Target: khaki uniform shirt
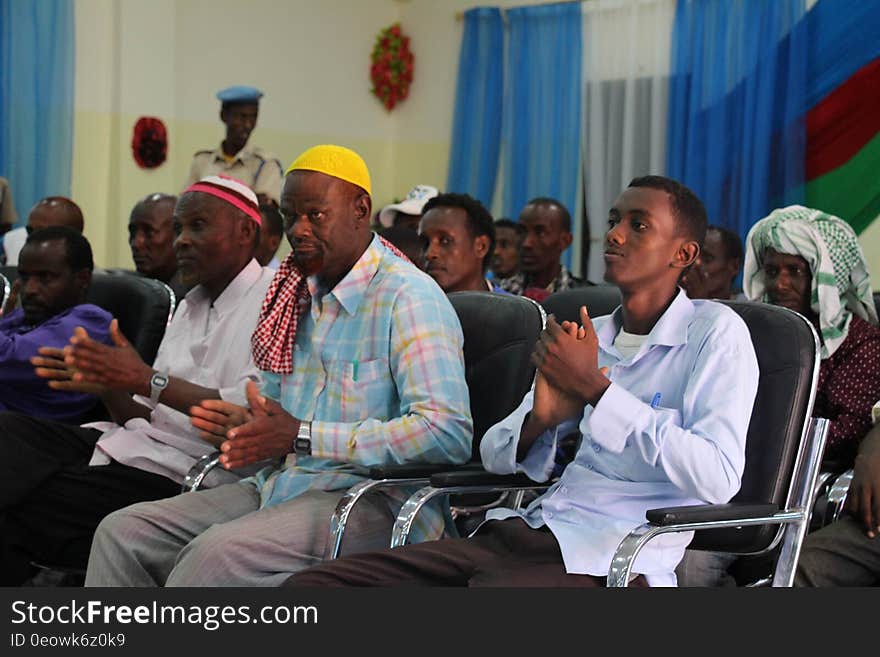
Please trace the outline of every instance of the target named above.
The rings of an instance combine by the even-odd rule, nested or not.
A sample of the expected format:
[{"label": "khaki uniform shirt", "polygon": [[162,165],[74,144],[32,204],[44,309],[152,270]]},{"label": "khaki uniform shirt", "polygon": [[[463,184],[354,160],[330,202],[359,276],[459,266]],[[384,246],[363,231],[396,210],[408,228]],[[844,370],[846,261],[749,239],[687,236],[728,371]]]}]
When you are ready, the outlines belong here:
[{"label": "khaki uniform shirt", "polygon": [[198,151],[193,157],[189,175],[185,188],[206,176],[222,174],[238,179],[250,187],[257,194],[264,194],[279,205],[283,174],[282,165],[278,159],[259,148],[247,146],[237,153],[232,163],[226,163],[221,146],[213,150]]}]

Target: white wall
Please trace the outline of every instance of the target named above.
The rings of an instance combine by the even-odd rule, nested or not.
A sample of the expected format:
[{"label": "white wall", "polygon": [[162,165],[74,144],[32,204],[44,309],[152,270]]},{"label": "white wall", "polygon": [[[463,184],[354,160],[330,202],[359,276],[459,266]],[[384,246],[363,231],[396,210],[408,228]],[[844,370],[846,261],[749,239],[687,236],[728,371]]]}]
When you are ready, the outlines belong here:
[{"label": "white wall", "polygon": [[[401,4],[393,0],[286,0],[250,0],[246,2],[227,0],[76,0],[76,64],[74,157],[72,194],[86,214],[86,230],[100,266],[131,266],[125,231],[128,214],[135,201],[154,191],[180,192],[194,151],[218,146],[224,135],[215,91],[233,84],[251,84],[264,90],[260,119],[250,141],[271,151],[286,165],[301,151],[316,143],[331,141],[352,147],[365,157],[374,179],[374,203],[385,204],[393,195],[393,118],[369,92],[369,57],[377,31],[396,20]],[[168,160],[155,170],[142,170],[133,162],[130,145],[134,122],[142,115],[158,116],[165,122],[169,133]]]}]

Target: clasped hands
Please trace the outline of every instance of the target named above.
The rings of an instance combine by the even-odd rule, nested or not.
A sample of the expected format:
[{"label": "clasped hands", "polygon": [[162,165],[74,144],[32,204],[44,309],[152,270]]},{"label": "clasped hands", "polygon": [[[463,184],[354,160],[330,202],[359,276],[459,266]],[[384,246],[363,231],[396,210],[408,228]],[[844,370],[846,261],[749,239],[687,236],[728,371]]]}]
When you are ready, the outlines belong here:
[{"label": "clasped hands", "polygon": [[585,306],[580,307],[581,326],[574,322],[564,321],[561,325],[550,315],[532,356],[537,372],[531,419],[543,428],[553,427],[568,419],[580,416],[586,404],[595,405],[611,383],[606,377],[608,368],[598,368],[598,338]]},{"label": "clasped hands", "polygon": [[190,408],[191,424],[200,430],[200,437],[220,449],[219,463],[226,469],[237,469],[268,459],[285,457],[291,453],[294,440],[299,430],[300,420],[292,416],[276,402],[261,395],[256,382],[248,381],[246,387],[247,407],[216,399],[202,400],[200,404]]}]

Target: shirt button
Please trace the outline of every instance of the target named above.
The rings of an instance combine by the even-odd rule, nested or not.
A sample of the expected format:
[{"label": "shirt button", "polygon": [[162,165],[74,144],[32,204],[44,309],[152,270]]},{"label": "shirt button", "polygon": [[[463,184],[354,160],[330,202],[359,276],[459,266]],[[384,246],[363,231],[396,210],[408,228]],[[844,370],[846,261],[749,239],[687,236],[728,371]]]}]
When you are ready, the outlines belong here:
[{"label": "shirt button", "polygon": [[597,444],[594,443],[593,446],[594,451],[598,453],[599,452],[601,451],[601,447]]},{"label": "shirt button", "polygon": [[561,492],[564,494],[568,492],[568,488],[566,486],[562,486],[560,489],[560,493]]},{"label": "shirt button", "polygon": [[547,518],[552,519],[553,517],[553,513],[548,511],[546,514]]},{"label": "shirt button", "polygon": [[590,464],[587,464],[586,467],[588,470],[592,470],[593,468],[594,467]]}]

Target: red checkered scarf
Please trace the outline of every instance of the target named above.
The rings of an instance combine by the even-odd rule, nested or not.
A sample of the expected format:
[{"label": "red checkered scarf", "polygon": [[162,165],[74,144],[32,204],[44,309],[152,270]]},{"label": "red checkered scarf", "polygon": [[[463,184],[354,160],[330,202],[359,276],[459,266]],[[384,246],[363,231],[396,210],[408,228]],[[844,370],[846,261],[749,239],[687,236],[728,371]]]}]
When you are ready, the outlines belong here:
[{"label": "red checkered scarf", "polygon": [[[293,369],[293,348],[300,319],[310,304],[311,298],[307,283],[307,279],[293,262],[294,254],[292,251],[280,265],[270,284],[261,309],[257,326],[251,338],[253,359],[259,370],[291,375]],[[408,258],[392,244],[380,236],[379,241],[395,255],[409,262]]]}]

